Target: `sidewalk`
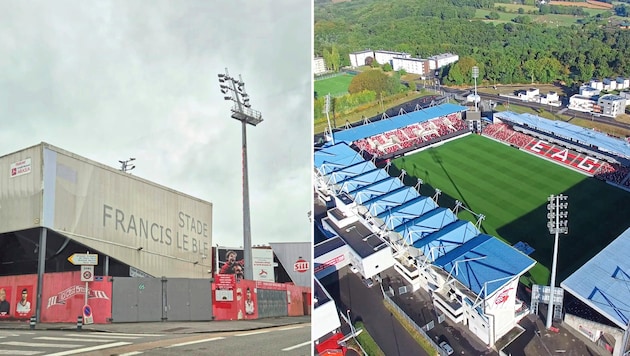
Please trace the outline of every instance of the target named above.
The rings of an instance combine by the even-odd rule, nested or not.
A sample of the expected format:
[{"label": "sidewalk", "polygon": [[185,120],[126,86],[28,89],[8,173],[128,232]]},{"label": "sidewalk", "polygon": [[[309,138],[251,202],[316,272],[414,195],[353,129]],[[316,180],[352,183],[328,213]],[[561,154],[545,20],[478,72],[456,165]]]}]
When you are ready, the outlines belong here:
[{"label": "sidewalk", "polygon": [[[145,333],[158,334],[162,334],[166,333],[175,334],[212,333],[220,332],[253,330],[271,327],[310,323],[312,316],[308,316],[268,318],[252,320],[215,321],[159,322],[118,323],[82,325],[82,331],[101,332],[139,334]],[[40,323],[35,326],[35,330],[63,330],[65,331],[78,330],[76,323]],[[0,330],[30,330],[30,325],[29,321],[8,321],[4,322],[0,322]]]}]

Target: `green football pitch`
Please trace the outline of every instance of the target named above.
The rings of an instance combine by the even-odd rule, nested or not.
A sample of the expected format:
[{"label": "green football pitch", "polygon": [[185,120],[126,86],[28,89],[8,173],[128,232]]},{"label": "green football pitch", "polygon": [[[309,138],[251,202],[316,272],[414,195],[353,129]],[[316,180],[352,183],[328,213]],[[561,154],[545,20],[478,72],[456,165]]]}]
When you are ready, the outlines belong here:
[{"label": "green football pitch", "polygon": [[[517,149],[478,135],[470,135],[460,139],[392,161],[396,170],[404,169],[406,173],[405,182],[409,185],[416,185],[418,177],[423,181],[422,195],[433,196],[436,188],[442,191],[439,200],[440,206],[453,208],[457,199],[475,213],[486,215],[481,226],[482,232],[498,237],[512,245],[520,241],[526,242],[536,250],[530,256],[539,262],[526,276],[531,277],[524,283],[548,284],[550,273],[553,249],[553,237],[547,229],[547,198],[554,193],[568,195],[569,234],[560,236],[557,275],[556,280],[557,285],[601,250],[630,226],[630,193]],[[472,214],[462,210],[458,218],[475,221]]]},{"label": "green football pitch", "polygon": [[323,97],[330,93],[332,97],[344,95],[348,93],[348,88],[354,76],[349,74],[343,74],[333,77],[314,81],[314,89],[318,97]]}]

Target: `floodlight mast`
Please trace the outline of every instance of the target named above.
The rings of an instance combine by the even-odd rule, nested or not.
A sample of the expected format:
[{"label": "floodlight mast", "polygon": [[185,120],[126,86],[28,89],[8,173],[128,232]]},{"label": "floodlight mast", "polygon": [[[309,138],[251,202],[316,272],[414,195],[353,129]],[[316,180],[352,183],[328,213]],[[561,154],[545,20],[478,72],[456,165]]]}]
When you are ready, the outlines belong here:
[{"label": "floodlight mast", "polygon": [[473,66],[472,69],[472,76],[474,79],[474,96],[475,110],[477,113],[478,109],[478,105],[477,86],[477,79],[479,75],[479,70],[478,66]]},{"label": "floodlight mast", "polygon": [[551,195],[548,199],[549,202],[547,206],[549,211],[547,215],[548,219],[549,219],[547,225],[551,234],[554,234],[554,245],[552,267],[550,285],[550,296],[547,313],[546,325],[546,329],[550,329],[552,327],[554,290],[557,264],[558,245],[559,233],[568,234],[568,201],[567,203],[568,196],[561,194],[557,196]]},{"label": "floodlight mast", "polygon": [[[243,235],[244,257],[244,278],[248,280],[253,280],[253,273],[250,216],[249,199],[248,175],[246,130],[247,124],[255,126],[263,121],[261,113],[252,109],[249,100],[249,95],[245,92],[244,84],[240,75],[238,79],[229,76],[227,67],[224,74],[218,74],[221,92],[225,95],[224,99],[235,103],[231,110],[232,114],[231,117],[241,122],[242,126],[242,182],[243,198]],[[232,86],[228,86],[228,81]]]}]

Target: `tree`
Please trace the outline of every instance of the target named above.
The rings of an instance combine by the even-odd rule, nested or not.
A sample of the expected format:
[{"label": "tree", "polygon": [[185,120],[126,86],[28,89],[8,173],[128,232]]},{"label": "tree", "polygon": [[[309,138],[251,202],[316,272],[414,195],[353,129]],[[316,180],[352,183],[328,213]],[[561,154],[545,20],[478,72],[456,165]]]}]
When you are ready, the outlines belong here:
[{"label": "tree", "polygon": [[333,45],[332,48],[330,55],[331,67],[334,72],[338,72],[340,68],[340,55],[338,49],[336,45]]},{"label": "tree", "polygon": [[384,64],[383,64],[382,68],[384,72],[391,72],[393,70],[392,65],[388,62]]},{"label": "tree", "polygon": [[367,70],[354,76],[347,91],[352,94],[361,92],[365,90],[372,91],[380,95],[380,94],[389,92],[390,86],[389,78],[381,69],[370,69],[372,70]]}]

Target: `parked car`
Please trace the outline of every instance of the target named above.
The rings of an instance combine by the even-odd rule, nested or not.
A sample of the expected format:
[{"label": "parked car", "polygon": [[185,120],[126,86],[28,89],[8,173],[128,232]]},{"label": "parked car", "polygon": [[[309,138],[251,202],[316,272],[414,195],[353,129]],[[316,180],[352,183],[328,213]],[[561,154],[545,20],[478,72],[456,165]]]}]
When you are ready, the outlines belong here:
[{"label": "parked car", "polygon": [[349,268],[352,272],[356,274],[357,273],[359,273],[359,271],[357,267],[351,264],[349,264]]},{"label": "parked car", "polygon": [[452,355],[454,352],[453,348],[452,348],[448,342],[444,341],[440,342],[439,346],[443,351],[447,353],[447,355]]},{"label": "parked car", "polygon": [[368,279],[363,278],[363,283],[369,288],[371,288],[374,284],[373,280],[370,278],[366,278]]}]

